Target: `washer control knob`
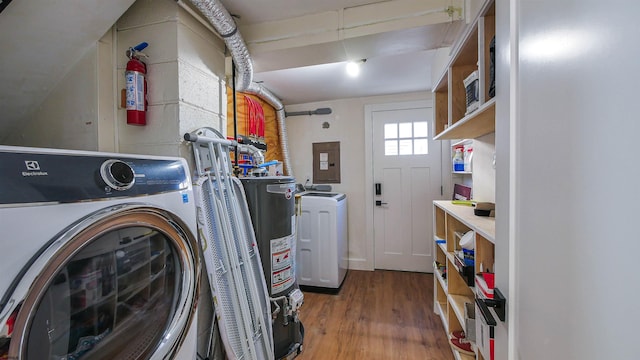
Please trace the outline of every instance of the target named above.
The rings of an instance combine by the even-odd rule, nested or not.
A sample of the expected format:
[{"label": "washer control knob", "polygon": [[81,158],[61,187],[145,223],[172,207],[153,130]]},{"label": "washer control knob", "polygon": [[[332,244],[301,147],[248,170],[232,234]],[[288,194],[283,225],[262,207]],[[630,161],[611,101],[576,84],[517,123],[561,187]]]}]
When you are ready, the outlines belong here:
[{"label": "washer control knob", "polygon": [[100,170],[100,174],[103,181],[111,188],[115,190],[122,191],[129,189],[135,184],[135,174],[131,166],[120,160],[110,159],[102,163]]}]

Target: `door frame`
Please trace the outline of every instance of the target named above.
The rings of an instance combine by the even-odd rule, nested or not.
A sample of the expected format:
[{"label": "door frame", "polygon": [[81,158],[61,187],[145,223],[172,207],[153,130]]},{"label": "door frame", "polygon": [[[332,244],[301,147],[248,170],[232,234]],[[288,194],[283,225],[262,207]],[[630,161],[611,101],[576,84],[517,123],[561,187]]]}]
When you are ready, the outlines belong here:
[{"label": "door frame", "polygon": [[[365,240],[367,254],[365,268],[372,271],[375,269],[375,250],[374,227],[374,202],[373,155],[373,124],[372,113],[378,111],[384,111],[401,110],[425,107],[433,108],[433,100],[415,100],[417,101],[396,102],[377,104],[366,104],[364,111],[365,117],[364,121],[365,125],[365,130],[364,134],[365,140],[365,205]],[[430,129],[430,135],[433,136],[433,123]]]}]

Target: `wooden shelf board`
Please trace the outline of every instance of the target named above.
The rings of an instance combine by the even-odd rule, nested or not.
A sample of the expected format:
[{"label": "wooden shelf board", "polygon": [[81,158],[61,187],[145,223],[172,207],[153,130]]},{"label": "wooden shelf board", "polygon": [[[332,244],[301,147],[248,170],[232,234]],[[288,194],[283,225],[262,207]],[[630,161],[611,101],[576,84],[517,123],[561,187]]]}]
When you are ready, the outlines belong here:
[{"label": "wooden shelf board", "polygon": [[434,201],[435,205],[446,211],[448,215],[452,216],[470,228],[474,230],[490,242],[495,244],[495,218],[490,217],[476,216],[474,213],[474,208],[469,206],[461,205],[455,205],[448,201]]},{"label": "wooden shelf board", "polygon": [[439,244],[437,244],[443,252],[443,253],[447,254],[446,245],[447,244],[441,243]]},{"label": "wooden shelf board", "polygon": [[442,277],[442,274],[434,267],[434,272],[435,276],[440,284],[444,292],[447,293],[448,290],[447,283]]},{"label": "wooden shelf board", "polygon": [[448,294],[448,299],[449,303],[465,332],[466,330],[466,323],[464,317],[464,302],[473,303],[475,302],[472,298],[465,296]]},{"label": "wooden shelf board", "polygon": [[454,353],[454,357],[459,360],[475,360],[475,356],[471,355],[464,354],[452,349],[453,353]]},{"label": "wooden shelf board", "polygon": [[482,105],[475,111],[456,122],[440,133],[435,136],[434,140],[470,138],[476,138],[490,133],[495,131],[495,97]]},{"label": "wooden shelf board", "polygon": [[452,147],[456,147],[456,146],[472,144],[473,143],[473,139],[459,139],[461,140],[452,143],[451,146]]},{"label": "wooden shelf board", "polygon": [[452,252],[447,252],[446,255],[448,259],[452,264],[457,272],[459,272],[459,268],[457,266],[455,262],[455,254]]},{"label": "wooden shelf board", "polygon": [[434,89],[435,92],[445,92],[446,94],[448,87],[448,65],[438,79],[438,81],[435,86]]},{"label": "wooden shelf board", "polygon": [[446,303],[437,302],[435,303],[436,311],[440,316],[442,322],[445,329],[445,332],[448,333],[448,323],[446,319],[447,315],[446,313],[447,305]]}]

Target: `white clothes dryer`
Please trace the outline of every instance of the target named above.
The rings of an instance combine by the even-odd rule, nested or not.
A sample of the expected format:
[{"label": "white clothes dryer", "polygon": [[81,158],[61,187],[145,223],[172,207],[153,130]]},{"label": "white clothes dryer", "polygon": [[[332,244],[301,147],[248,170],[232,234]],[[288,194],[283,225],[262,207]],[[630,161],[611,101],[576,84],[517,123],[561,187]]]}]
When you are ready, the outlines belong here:
[{"label": "white clothes dryer", "polygon": [[197,327],[195,318],[200,272],[194,204],[189,170],[185,159],[175,158],[0,146],[0,263],[0,358],[17,359],[196,359]]}]

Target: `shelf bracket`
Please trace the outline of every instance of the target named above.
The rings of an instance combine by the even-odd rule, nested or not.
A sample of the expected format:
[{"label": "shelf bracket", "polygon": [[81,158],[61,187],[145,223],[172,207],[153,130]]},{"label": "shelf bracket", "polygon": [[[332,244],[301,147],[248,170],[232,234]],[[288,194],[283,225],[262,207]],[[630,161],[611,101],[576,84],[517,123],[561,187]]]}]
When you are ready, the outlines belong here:
[{"label": "shelf bracket", "polygon": [[[494,299],[479,299],[478,303],[482,313],[485,314],[485,308],[488,314],[488,307],[493,307],[500,321],[504,322],[506,318],[506,299],[503,295],[498,288],[494,288]],[[485,316],[485,318],[492,318],[489,314],[489,317]]]}]

